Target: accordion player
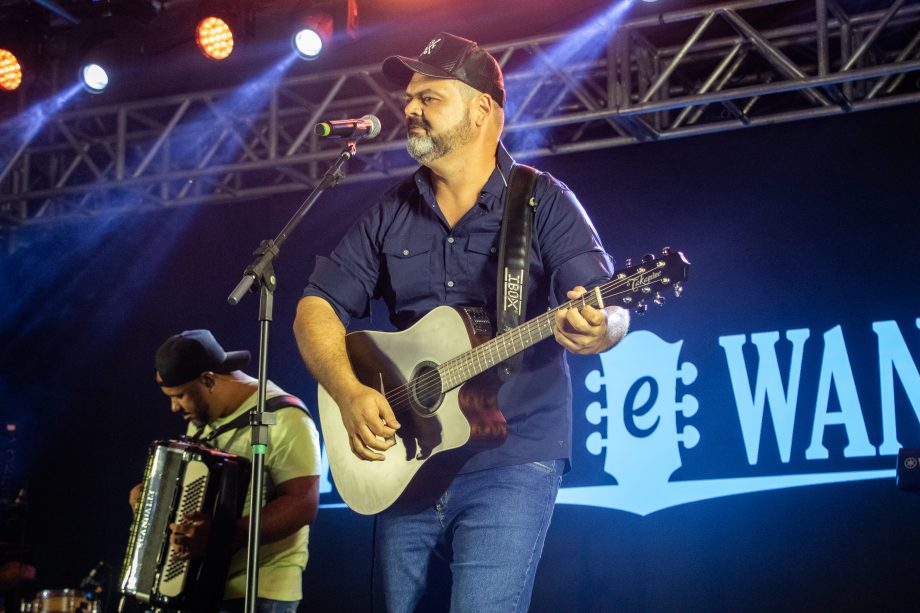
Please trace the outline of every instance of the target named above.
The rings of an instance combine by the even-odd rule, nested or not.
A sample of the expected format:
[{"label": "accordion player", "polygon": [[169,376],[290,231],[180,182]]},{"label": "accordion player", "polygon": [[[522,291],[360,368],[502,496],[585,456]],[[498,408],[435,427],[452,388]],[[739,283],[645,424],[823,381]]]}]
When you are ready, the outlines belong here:
[{"label": "accordion player", "polygon": [[[122,605],[128,597],[154,609],[191,611],[206,613],[219,610],[231,560],[230,539],[235,521],[240,517],[247,490],[250,468],[246,459],[191,442],[167,440],[154,442],[150,446],[138,505],[136,510],[121,574],[120,589],[123,595]],[[206,556],[189,561],[169,544],[169,523],[182,523],[185,516],[201,511],[211,516],[211,535]]]}]

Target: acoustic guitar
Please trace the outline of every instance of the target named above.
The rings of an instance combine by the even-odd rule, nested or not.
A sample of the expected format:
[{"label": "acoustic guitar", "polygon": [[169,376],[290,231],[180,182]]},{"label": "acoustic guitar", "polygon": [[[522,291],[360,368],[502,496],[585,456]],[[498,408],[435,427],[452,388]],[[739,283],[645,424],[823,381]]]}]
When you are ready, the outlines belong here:
[{"label": "acoustic guitar", "polygon": [[682,253],[665,249],[660,257],[647,254],[639,265],[628,267],[576,300],[569,301],[491,339],[491,321],[483,308],[438,306],[409,328],[399,332],[357,331],[346,335],[347,353],[358,380],[384,394],[401,425],[395,436],[396,444],[384,452],[385,461],[366,461],[353,454],[338,406],[321,386],[318,391],[320,418],[333,481],[344,502],[359,514],[374,514],[394,506],[415,510],[434,503],[467,459],[478,451],[503,444],[508,428],[496,400],[500,382],[492,369],[510,357],[553,335],[556,311],[561,308],[620,306],[644,313],[650,300],[659,306],[665,301],[662,292],[669,289],[679,296],[688,275],[689,263]]}]

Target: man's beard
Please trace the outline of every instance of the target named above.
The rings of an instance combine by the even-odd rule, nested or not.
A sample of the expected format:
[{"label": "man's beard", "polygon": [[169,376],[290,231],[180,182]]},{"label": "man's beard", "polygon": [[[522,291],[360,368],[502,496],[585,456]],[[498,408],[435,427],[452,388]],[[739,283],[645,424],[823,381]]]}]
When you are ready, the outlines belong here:
[{"label": "man's beard", "polygon": [[211,416],[210,401],[207,396],[196,389],[192,389],[187,392],[191,400],[194,404],[194,409],[192,418],[192,422],[199,428],[203,427],[211,422]]},{"label": "man's beard", "polygon": [[[427,165],[454,151],[470,141],[472,132],[469,111],[468,109],[463,118],[441,135],[421,134],[409,134],[407,140],[407,149],[410,156],[423,165]],[[407,122],[407,129],[417,128],[429,129],[428,123],[419,117],[410,117]]]}]

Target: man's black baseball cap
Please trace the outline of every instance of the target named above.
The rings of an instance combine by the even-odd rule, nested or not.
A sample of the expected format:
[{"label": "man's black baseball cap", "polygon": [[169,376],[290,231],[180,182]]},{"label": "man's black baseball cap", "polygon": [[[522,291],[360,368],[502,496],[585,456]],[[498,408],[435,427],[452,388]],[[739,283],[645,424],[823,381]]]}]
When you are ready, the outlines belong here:
[{"label": "man's black baseball cap", "polygon": [[395,84],[405,87],[415,72],[431,77],[458,80],[481,92],[489,94],[502,108],[505,102],[505,91],[501,68],[493,56],[472,41],[452,34],[442,32],[428,43],[416,59],[397,55],[388,57],[383,64],[383,74]]},{"label": "man's black baseball cap", "polygon": [[163,386],[172,387],[182,385],[197,378],[204,372],[227,373],[244,368],[250,361],[250,352],[245,350],[239,351],[225,352],[209,330],[200,329],[184,331],[167,339],[156,352],[155,367],[160,376]]}]

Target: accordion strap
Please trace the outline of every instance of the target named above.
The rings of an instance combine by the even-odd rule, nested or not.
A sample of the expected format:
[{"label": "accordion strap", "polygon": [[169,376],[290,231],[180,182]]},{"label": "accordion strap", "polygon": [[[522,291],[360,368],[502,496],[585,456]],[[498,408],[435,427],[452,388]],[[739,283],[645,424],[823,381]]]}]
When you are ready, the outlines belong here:
[{"label": "accordion strap", "polygon": [[[250,409],[229,422],[213,430],[206,437],[202,438],[203,427],[194,435],[192,436],[192,440],[206,443],[210,443],[215,440],[222,434],[250,425],[250,416],[255,409]],[[312,419],[312,415],[304,403],[298,398],[292,395],[281,395],[266,399],[265,412],[274,412],[284,408],[297,408],[305,412],[308,417]]]},{"label": "accordion strap", "polygon": [[[535,206],[535,183],[540,171],[526,165],[515,164],[512,169],[506,194],[500,240],[497,281],[496,320],[496,334],[502,334],[519,325],[526,317],[526,307],[530,262],[532,228]],[[523,355],[519,353],[505,361],[498,368],[498,374],[502,381],[507,381],[520,367]]]}]

